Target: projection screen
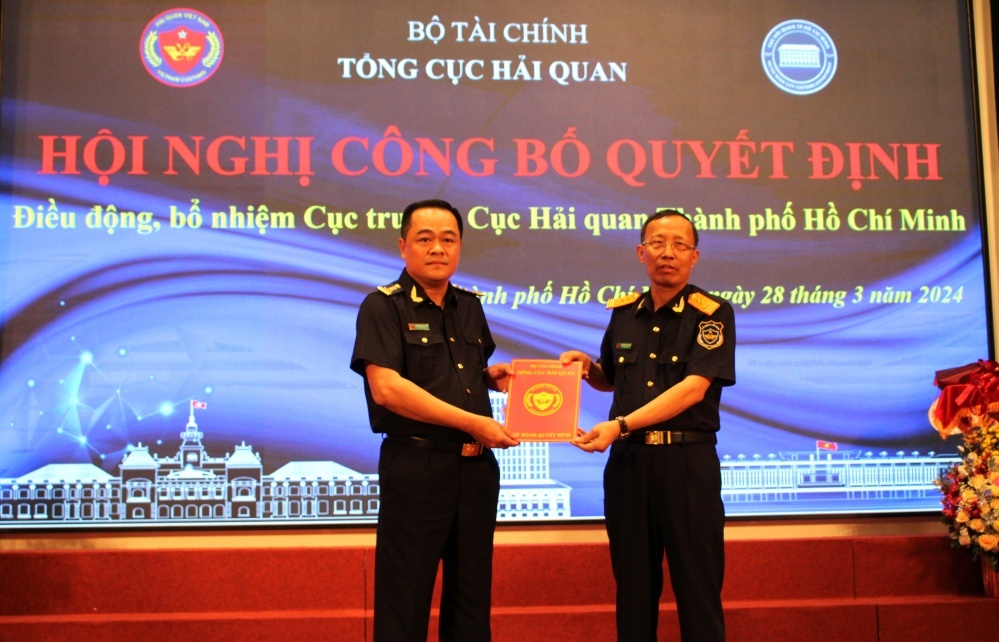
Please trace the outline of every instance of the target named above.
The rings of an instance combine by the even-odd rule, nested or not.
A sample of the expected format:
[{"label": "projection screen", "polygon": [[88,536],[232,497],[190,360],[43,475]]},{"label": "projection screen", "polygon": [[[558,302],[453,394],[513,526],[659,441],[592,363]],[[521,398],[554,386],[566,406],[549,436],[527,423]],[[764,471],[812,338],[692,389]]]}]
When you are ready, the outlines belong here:
[{"label": "projection screen", "polygon": [[[927,422],[935,371],[990,356],[990,325],[982,170],[970,7],[960,0],[797,1],[633,0],[617,3],[273,1],[167,3],[121,0],[4,1],[0,161],[0,529],[123,528],[372,524],[378,515],[377,436],[369,428],[361,379],[349,370],[357,306],[366,294],[399,278],[399,215],[409,201],[443,197],[464,215],[463,261],[452,282],[480,293],[498,349],[491,362],[553,357],[570,348],[597,354],[612,298],[648,286],[635,252],[643,219],[662,207],[679,208],[699,227],[700,257],[691,282],[732,302],[738,323],[737,385],[724,391],[719,448],[728,516],[930,512],[940,509],[934,478],[956,455],[957,440],[942,441]],[[602,519],[602,456],[561,444],[527,444],[499,453],[503,482],[498,515],[503,522],[570,522]],[[579,421],[585,429],[607,418],[611,396],[584,387]],[[493,411],[502,421],[505,399],[497,394]]]}]

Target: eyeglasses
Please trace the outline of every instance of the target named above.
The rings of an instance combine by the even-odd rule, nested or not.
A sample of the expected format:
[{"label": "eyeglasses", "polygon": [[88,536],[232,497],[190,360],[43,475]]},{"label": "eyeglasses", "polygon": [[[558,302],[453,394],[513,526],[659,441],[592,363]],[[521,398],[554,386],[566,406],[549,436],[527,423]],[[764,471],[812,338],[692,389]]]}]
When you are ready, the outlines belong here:
[{"label": "eyeglasses", "polygon": [[667,242],[659,240],[653,240],[641,243],[649,250],[657,254],[663,252],[667,246],[672,247],[674,253],[678,255],[684,255],[697,247],[681,242]]}]

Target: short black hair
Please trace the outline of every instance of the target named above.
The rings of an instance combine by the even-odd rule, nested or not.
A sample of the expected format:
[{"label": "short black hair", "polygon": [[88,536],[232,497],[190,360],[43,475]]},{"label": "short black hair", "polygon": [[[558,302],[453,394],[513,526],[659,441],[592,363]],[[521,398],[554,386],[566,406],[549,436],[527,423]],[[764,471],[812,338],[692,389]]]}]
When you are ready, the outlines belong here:
[{"label": "short black hair", "polygon": [[459,239],[463,234],[463,222],[461,213],[447,201],[440,199],[428,199],[412,203],[405,208],[401,223],[401,236],[404,240],[410,227],[412,215],[415,211],[422,209],[440,209],[448,211],[452,213],[456,220],[459,232]]},{"label": "short black hair", "polygon": [[644,244],[647,226],[655,220],[673,216],[678,216],[690,223],[694,239],[694,247],[696,248],[699,243],[699,235],[697,230],[692,221],[687,216],[675,209],[663,209],[648,217],[641,229],[640,241]]}]

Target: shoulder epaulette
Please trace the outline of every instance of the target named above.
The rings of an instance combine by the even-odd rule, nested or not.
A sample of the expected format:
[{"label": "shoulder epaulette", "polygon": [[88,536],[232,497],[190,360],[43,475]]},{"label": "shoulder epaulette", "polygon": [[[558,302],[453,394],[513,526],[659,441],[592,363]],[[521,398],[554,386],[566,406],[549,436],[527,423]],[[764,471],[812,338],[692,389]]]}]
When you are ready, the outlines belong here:
[{"label": "shoulder epaulette", "polygon": [[713,314],[720,306],[721,304],[705,295],[699,292],[692,292],[687,298],[687,302],[693,307],[699,311],[709,316]]},{"label": "shoulder epaulette", "polygon": [[642,294],[639,292],[630,292],[630,293],[614,298],[607,302],[606,309],[611,309],[625,306],[633,303],[641,298]]},{"label": "shoulder epaulette", "polygon": [[485,295],[485,293],[472,290],[468,289],[452,284],[455,290],[481,297]]},{"label": "shoulder epaulette", "polygon": [[383,286],[378,286],[377,290],[388,296],[391,296],[402,292],[402,286],[397,282],[392,284]]}]

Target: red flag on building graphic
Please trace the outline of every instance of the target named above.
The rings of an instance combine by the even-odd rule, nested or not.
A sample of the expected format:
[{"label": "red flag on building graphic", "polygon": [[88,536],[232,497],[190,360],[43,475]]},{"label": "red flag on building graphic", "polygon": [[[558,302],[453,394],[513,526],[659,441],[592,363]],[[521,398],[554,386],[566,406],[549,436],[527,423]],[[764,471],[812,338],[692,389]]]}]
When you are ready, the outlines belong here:
[{"label": "red flag on building graphic", "polygon": [[207,409],[207,402],[198,401],[196,400],[191,400],[191,408],[203,409]]},{"label": "red flag on building graphic", "polygon": [[838,450],[838,444],[834,442],[827,441],[821,440],[817,440],[816,444],[816,448],[820,450],[825,450],[834,451]]}]

